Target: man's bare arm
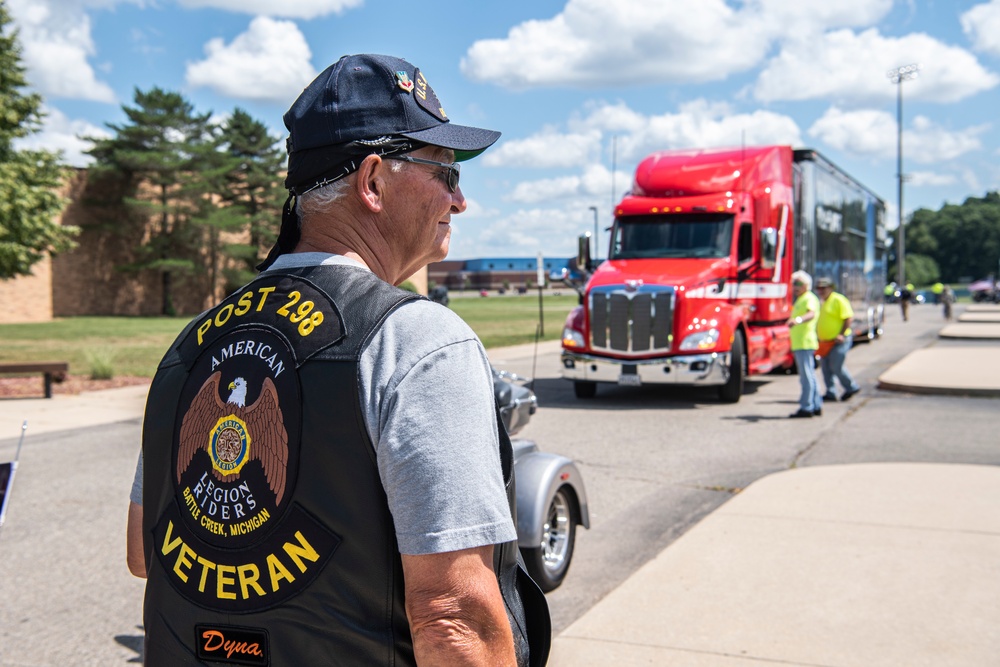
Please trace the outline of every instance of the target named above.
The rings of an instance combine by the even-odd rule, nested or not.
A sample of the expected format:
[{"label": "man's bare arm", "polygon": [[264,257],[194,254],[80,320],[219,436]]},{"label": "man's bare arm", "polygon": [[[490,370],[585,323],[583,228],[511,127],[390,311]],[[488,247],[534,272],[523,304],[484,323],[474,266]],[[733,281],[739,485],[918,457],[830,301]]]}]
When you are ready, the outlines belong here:
[{"label": "man's bare arm", "polygon": [[135,577],[146,578],[146,567],[142,533],[143,511],[143,506],[131,501],[128,508],[127,531],[127,562],[129,570]]},{"label": "man's bare arm", "polygon": [[421,667],[441,665],[516,665],[511,629],[493,568],[493,545],[482,547],[438,554],[415,556],[402,555],[406,605],[416,661]]}]

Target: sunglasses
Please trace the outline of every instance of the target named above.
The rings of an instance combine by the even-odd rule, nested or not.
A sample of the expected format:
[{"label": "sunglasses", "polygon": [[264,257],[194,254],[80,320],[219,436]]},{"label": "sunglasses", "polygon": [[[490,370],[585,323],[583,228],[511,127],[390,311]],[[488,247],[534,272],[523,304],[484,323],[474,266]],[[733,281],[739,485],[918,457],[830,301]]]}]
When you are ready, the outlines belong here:
[{"label": "sunglasses", "polygon": [[444,163],[420,158],[416,158],[408,155],[400,156],[384,156],[383,159],[389,159],[403,161],[412,163],[429,165],[439,167],[447,170],[445,179],[449,189],[452,193],[456,192],[459,185],[460,175],[460,165],[457,163]]}]

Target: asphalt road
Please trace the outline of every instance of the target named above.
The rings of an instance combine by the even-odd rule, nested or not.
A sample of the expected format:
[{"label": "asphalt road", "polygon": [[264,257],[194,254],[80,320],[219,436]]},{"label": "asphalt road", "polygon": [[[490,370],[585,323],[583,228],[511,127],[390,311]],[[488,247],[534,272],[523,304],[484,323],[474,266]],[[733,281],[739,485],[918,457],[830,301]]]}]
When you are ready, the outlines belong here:
[{"label": "asphalt road", "polygon": [[[542,449],[575,458],[584,477],[591,507],[592,530],[579,532],[575,558],[564,586],[549,595],[557,633],[700,519],[759,477],[794,466],[877,461],[929,461],[1000,464],[995,425],[999,399],[918,396],[875,390],[878,375],[914,348],[955,343],[937,340],[941,312],[933,306],[912,307],[910,322],[901,324],[897,309],[890,310],[885,337],[873,344],[857,346],[848,356],[848,366],[865,388],[848,403],[827,404],[821,419],[787,420],[797,406],[798,380],[794,375],[750,379],[745,397],[736,405],[719,404],[710,389],[601,387],[595,400],[576,400],[569,383],[559,379],[558,353],[549,345],[536,361],[524,352],[493,358],[499,367],[524,375],[535,373],[540,410],[520,435],[537,441]],[[124,533],[127,496],[137,453],[139,420],[112,425],[28,437],[22,452],[13,505],[0,537],[0,663],[3,667],[114,665],[140,662],[142,582],[131,577],[125,568]],[[0,440],[0,461],[12,458],[17,439]]]}]

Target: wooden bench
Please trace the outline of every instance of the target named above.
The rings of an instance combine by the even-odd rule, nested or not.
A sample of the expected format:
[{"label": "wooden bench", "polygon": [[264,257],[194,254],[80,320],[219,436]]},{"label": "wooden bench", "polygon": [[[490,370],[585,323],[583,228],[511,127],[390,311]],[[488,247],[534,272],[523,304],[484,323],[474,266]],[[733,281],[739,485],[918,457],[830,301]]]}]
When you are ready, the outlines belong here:
[{"label": "wooden bench", "polygon": [[52,383],[64,381],[68,372],[68,362],[0,362],[0,374],[29,373],[43,373],[44,379],[45,398],[52,398]]}]

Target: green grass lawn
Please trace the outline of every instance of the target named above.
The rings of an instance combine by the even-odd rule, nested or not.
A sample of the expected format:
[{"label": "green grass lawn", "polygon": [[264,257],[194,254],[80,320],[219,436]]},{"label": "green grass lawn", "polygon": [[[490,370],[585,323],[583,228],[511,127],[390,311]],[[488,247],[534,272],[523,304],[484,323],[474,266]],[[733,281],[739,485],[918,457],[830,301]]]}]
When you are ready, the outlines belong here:
[{"label": "green grass lawn", "polygon": [[70,374],[91,374],[91,362],[88,357],[109,360],[115,375],[129,375],[151,377],[166,349],[187,323],[188,318],[144,317],[71,317],[41,323],[0,325],[0,361],[65,361],[70,363]]},{"label": "green grass lawn", "polygon": [[[0,325],[0,361],[67,361],[72,375],[90,375],[94,365],[110,364],[115,375],[152,376],[164,352],[188,321],[188,317],[72,317],[41,323]],[[534,342],[539,313],[537,294],[520,296],[453,298],[450,305],[477,333],[487,348]],[[551,340],[560,337],[565,316],[577,302],[576,294],[544,297],[544,340]]]},{"label": "green grass lawn", "polygon": [[[539,322],[539,308],[538,295],[529,293],[525,295],[506,295],[502,296],[455,298],[450,299],[450,307],[472,327],[487,348],[500,347],[531,342],[535,341],[536,329]],[[544,314],[544,334],[541,340],[554,340],[561,337],[563,324],[568,313],[579,301],[574,291],[566,290],[572,293],[559,296],[545,296],[543,300]]]}]

